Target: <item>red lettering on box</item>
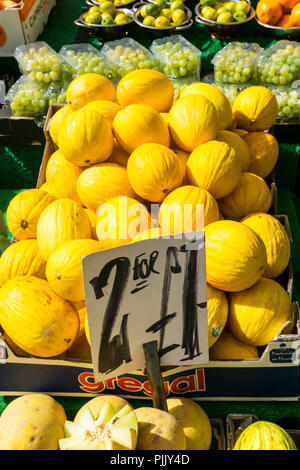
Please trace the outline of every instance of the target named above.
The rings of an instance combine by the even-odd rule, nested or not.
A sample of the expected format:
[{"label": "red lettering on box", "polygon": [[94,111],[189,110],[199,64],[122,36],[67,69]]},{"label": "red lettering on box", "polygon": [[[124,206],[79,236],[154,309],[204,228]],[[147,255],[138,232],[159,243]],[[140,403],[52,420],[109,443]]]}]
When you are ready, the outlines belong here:
[{"label": "red lettering on box", "polygon": [[90,380],[94,380],[94,374],[90,372],[83,372],[85,373],[81,373],[78,377],[78,380],[80,384],[80,388],[86,392],[94,393],[98,393],[103,391],[105,389],[105,385],[103,381],[95,382],[90,382]]},{"label": "red lettering on box", "polygon": [[206,390],[205,381],[205,376],[204,369],[196,369],[197,385],[197,391]]},{"label": "red lettering on box", "polygon": [[171,383],[170,388],[172,392],[178,394],[182,394],[188,392],[192,392],[196,391],[195,376],[196,375],[192,375],[188,376],[180,377],[176,379]]},{"label": "red lettering on box", "polygon": [[117,385],[122,389],[129,392],[137,392],[141,391],[142,387],[142,383],[138,380],[134,378],[128,377],[123,377],[118,380]]}]

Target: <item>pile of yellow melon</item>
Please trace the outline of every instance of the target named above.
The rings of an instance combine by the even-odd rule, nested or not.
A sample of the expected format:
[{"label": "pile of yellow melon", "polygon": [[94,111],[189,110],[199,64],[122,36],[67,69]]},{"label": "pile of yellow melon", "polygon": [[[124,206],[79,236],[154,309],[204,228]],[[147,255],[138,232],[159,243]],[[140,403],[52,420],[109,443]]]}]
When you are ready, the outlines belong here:
[{"label": "pile of yellow melon", "polygon": [[190,399],[184,398],[166,398],[167,412],[147,406],[134,409],[132,405],[122,397],[111,395],[101,395],[87,401],[77,412],[73,421],[67,419],[65,409],[57,400],[48,395],[40,393],[30,393],[19,397],[8,404],[0,417],[0,450],[151,450],[209,450],[212,443],[212,427],[210,419],[202,407]]},{"label": "pile of yellow melon", "polygon": [[[7,210],[7,227],[17,240],[0,259],[0,323],[9,339],[28,354],[43,357],[51,357],[63,354],[85,359],[89,358],[88,332],[82,271],[82,257],[93,252],[142,240],[155,234],[164,235],[194,230],[199,227],[199,204],[204,206],[203,224],[206,240],[206,254],[209,345],[212,359],[242,359],[258,357],[257,347],[266,345],[291,317],[291,299],[276,279],[286,270],[290,256],[290,241],[284,228],[276,218],[268,213],[272,204],[272,195],[266,179],[275,167],[279,150],[278,142],[269,131],[277,117],[277,100],[269,89],[259,86],[249,87],[239,94],[232,106],[223,93],[214,86],[200,82],[187,86],[175,101],[173,85],[164,74],[151,70],[137,70],[126,75],[116,88],[107,78],[96,74],[87,74],[74,79],[67,91],[67,104],[51,117],[49,132],[56,147],[47,164],[45,184],[39,189],[25,190],[13,198]],[[186,205],[192,208],[188,218],[179,217]],[[165,210],[170,214],[168,229],[163,222]],[[151,212],[152,204],[160,209],[156,219]],[[133,224],[136,229],[135,234],[123,229]],[[104,229],[107,225],[114,230],[108,233]]]}]

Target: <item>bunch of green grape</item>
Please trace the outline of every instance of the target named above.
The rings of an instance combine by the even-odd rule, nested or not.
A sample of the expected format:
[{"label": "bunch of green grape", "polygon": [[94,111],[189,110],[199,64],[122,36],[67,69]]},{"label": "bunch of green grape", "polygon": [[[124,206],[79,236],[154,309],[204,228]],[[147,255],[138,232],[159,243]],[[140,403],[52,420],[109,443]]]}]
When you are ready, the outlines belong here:
[{"label": "bunch of green grape", "polygon": [[47,84],[53,81],[60,81],[62,72],[60,60],[58,54],[54,51],[53,51],[45,45],[41,47],[31,47],[27,50],[23,52],[19,51],[16,57],[19,63],[19,66],[22,73],[26,74],[29,80]]},{"label": "bunch of green grape", "polygon": [[67,102],[66,96],[67,84],[63,83],[49,85],[45,95],[48,100],[49,105],[52,104],[66,104]]},{"label": "bunch of green grape", "polygon": [[119,44],[113,48],[105,51],[106,56],[110,62],[110,66],[116,75],[122,77],[128,73],[134,70],[139,69],[149,69],[160,70],[159,60],[150,53],[148,51],[144,51],[142,47],[135,48],[128,46]]},{"label": "bunch of green grape", "polygon": [[172,41],[164,42],[160,44],[154,42],[151,48],[152,52],[160,58],[160,66],[163,73],[169,77],[180,78],[199,73],[200,64],[199,61],[199,52],[196,48],[187,46],[179,40],[177,41]]},{"label": "bunch of green grape", "polygon": [[27,80],[19,80],[9,91],[7,97],[14,115],[19,116],[29,116],[27,117],[45,116],[47,113],[49,104],[48,99],[45,95],[46,94],[46,90],[45,86],[34,83]]},{"label": "bunch of green grape", "polygon": [[268,48],[259,56],[258,63],[258,79],[261,84],[288,85],[300,78],[300,44],[295,42],[279,41],[269,48]]},{"label": "bunch of green grape", "polygon": [[300,88],[280,87],[269,87],[274,93],[276,97],[278,105],[278,113],[277,120],[283,122],[291,122],[300,123]]},{"label": "bunch of green grape", "polygon": [[231,42],[216,54],[212,61],[214,68],[215,80],[219,82],[228,83],[252,83],[256,81],[257,73],[257,62],[258,54],[262,49],[256,44],[241,43],[237,42]]},{"label": "bunch of green grape", "polygon": [[71,49],[67,49],[64,54],[64,63],[63,67],[65,73],[69,75],[69,79],[73,79],[80,75],[87,73],[95,73],[100,74],[109,78],[114,78],[114,72],[110,68],[108,64],[100,54],[95,53],[91,51],[83,51]]}]

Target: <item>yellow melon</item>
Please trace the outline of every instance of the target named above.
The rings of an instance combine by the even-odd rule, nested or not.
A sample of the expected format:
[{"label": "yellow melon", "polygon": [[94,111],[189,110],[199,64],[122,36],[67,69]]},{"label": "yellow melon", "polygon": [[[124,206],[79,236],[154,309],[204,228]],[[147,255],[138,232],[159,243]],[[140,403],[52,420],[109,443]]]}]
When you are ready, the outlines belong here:
[{"label": "yellow melon", "polygon": [[227,130],[220,130],[215,139],[224,142],[234,149],[236,155],[239,159],[241,163],[241,167],[242,171],[248,171],[250,165],[251,159],[250,149],[245,141],[237,134],[231,131]]},{"label": "yellow melon", "polygon": [[79,204],[72,200],[67,198],[62,198],[51,203],[42,213],[39,219],[37,229],[37,239],[40,251],[43,257],[47,259],[57,247],[69,241],[84,238],[91,238],[92,232],[89,216]]},{"label": "yellow melon", "polygon": [[241,222],[254,230],[261,238],[265,244],[267,255],[267,264],[263,276],[269,278],[276,278],[281,274],[282,274],[288,265],[291,251],[291,243],[285,228],[277,218],[269,214],[263,213],[254,213],[242,219]]},{"label": "yellow melon", "polygon": [[88,216],[90,221],[92,231],[91,236],[93,239],[97,239],[96,232],[96,213],[93,211],[87,208],[84,208],[84,209]]},{"label": "yellow melon", "polygon": [[103,204],[102,204],[97,212],[97,219],[96,231],[98,239],[101,243],[102,249],[106,249],[130,243],[137,235],[139,233],[151,227],[151,217],[145,205],[141,204],[138,200],[124,196],[120,196],[108,200]]},{"label": "yellow melon", "polygon": [[1,288],[0,293],[0,322],[2,327],[14,342],[22,349],[26,352],[34,356],[43,357],[54,357],[66,351],[72,344],[78,332],[79,326],[79,319],[77,311],[73,304],[63,299],[54,292],[46,281],[32,276],[22,276],[7,281]]},{"label": "yellow melon", "polygon": [[168,77],[159,71],[150,69],[137,69],[125,75],[120,81],[117,87],[117,98],[122,107],[132,104],[143,104],[152,107],[159,112],[168,112],[172,105],[174,97],[174,89],[172,84]]},{"label": "yellow melon", "polygon": [[206,255],[206,278],[208,283],[216,288],[228,292],[234,292],[243,290],[248,288],[255,284],[262,276],[266,266],[267,257],[264,243],[254,230],[239,222],[228,220],[220,220],[210,224],[204,228],[205,233]]},{"label": "yellow melon", "polygon": [[191,153],[186,165],[187,177],[190,184],[195,185],[210,192],[216,200],[232,192],[237,185],[241,176],[241,164],[239,159],[236,155],[234,150],[226,142],[212,140],[199,146]]},{"label": "yellow melon", "polygon": [[101,245],[98,240],[86,239],[76,239],[61,245],[55,249],[47,260],[46,271],[46,276],[50,286],[56,293],[65,299],[74,302],[84,301],[85,297],[82,263],[82,257],[101,250]]},{"label": "yellow melon", "polygon": [[163,232],[176,233],[190,232],[198,230],[202,230],[204,226],[215,221],[219,220],[219,210],[217,202],[211,194],[204,189],[189,185],[185,185],[178,188],[169,193],[163,201],[160,207],[159,214],[160,227],[162,227]]},{"label": "yellow melon", "polygon": [[170,136],[168,126],[166,122],[157,111],[150,107],[142,104],[132,104],[125,107],[120,111],[116,115],[113,122],[113,129],[114,135],[119,144],[127,153],[131,153],[134,149],[143,144],[148,143],[156,143],[169,146],[170,142]]},{"label": "yellow melon", "polygon": [[222,91],[213,85],[207,83],[201,82],[195,82],[183,88],[180,92],[179,98],[189,95],[187,94],[199,94],[210,100],[216,109],[219,129],[228,129],[232,124],[232,110],[231,103]]},{"label": "yellow melon", "polygon": [[219,340],[220,336],[224,329],[227,321],[229,308],[227,299],[226,294],[222,291],[211,286],[207,283],[207,306],[208,328],[208,347],[210,348]]},{"label": "yellow melon", "polygon": [[59,446],[58,442],[64,435],[64,424],[67,418],[65,411],[61,404],[49,395],[38,393],[28,393],[12,400],[3,411],[0,420],[0,450],[15,450],[27,451],[58,450]]},{"label": "yellow melon", "polygon": [[117,103],[112,101],[104,100],[97,100],[91,102],[86,105],[85,104],[85,109],[94,109],[99,112],[107,119],[111,126],[112,127],[114,116],[122,109],[121,106]]},{"label": "yellow melon", "polygon": [[226,218],[234,220],[239,220],[248,215],[255,212],[268,212],[272,203],[272,194],[267,184],[261,177],[249,172],[242,173],[238,183],[231,193],[224,197],[218,200],[220,210]]},{"label": "yellow melon", "polygon": [[232,106],[233,116],[237,126],[248,131],[262,131],[269,130],[274,124],[277,118],[278,110],[278,104],[274,93],[268,88],[261,86],[250,86],[241,91],[235,99]]},{"label": "yellow melon", "polygon": [[122,148],[115,139],[114,141],[114,145],[113,150],[108,160],[107,159],[107,163],[113,163],[118,165],[124,168],[127,168],[127,164],[129,156],[129,153],[128,153],[124,150]]},{"label": "yellow melon", "polygon": [[96,213],[98,206],[104,203],[111,198],[119,196],[127,196],[135,198],[135,193],[130,183],[126,169],[119,166],[120,165],[109,163],[105,163],[103,164],[95,165],[84,170],[77,181],[77,191],[81,201],[87,208]]},{"label": "yellow melon", "polygon": [[59,131],[58,141],[58,145],[61,152],[67,160],[76,165],[85,167],[102,162],[108,159],[113,149],[113,136],[111,127],[107,119],[100,113],[93,109],[85,107],[74,112],[64,120]]},{"label": "yellow melon", "polygon": [[218,130],[218,123],[217,114],[214,105],[206,98],[202,95],[198,95],[190,94],[175,101],[169,112],[169,127],[172,139],[177,147],[190,152],[200,145],[211,140],[215,139]]},{"label": "yellow melon", "polygon": [[56,199],[55,197],[47,192],[40,189],[28,189],[16,194],[11,200],[8,206],[6,216],[8,229],[15,238],[19,240],[29,239],[37,237],[37,224],[41,214],[46,207]]},{"label": "yellow melon", "polygon": [[254,346],[263,346],[267,344],[278,334],[280,329],[291,317],[291,301],[289,295],[281,285],[273,279],[269,279],[262,277],[250,288],[243,291],[230,294],[229,301],[229,311],[228,324],[233,335],[242,342]]},{"label": "yellow melon", "polygon": [[223,360],[241,360],[258,359],[259,355],[257,347],[253,346],[243,343],[236,338],[234,336],[230,331],[229,328],[225,328],[219,338],[211,348],[209,351],[209,356],[210,360],[216,361]]},{"label": "yellow melon", "polygon": [[37,239],[27,239],[11,244],[4,252],[0,258],[0,286],[4,284],[8,280],[16,277],[29,275],[45,279],[46,260],[42,256],[39,249]]},{"label": "yellow melon", "polygon": [[46,168],[46,180],[49,192],[57,198],[70,198],[81,204],[81,202],[78,196],[76,187],[77,179],[84,169],[69,162],[59,150],[56,150],[49,158]]},{"label": "yellow melon", "polygon": [[64,105],[63,107],[56,111],[52,117],[51,117],[49,125],[49,132],[53,142],[57,145],[58,145],[58,136],[60,128],[66,117],[70,115],[72,111],[71,107],[68,105]]},{"label": "yellow melon", "polygon": [[279,153],[279,145],[276,139],[273,135],[268,132],[264,132],[250,132],[242,137],[245,142],[248,146],[250,151],[250,155],[251,159],[248,171],[249,171],[265,179],[272,171],[274,169],[278,159]]},{"label": "yellow melon", "polygon": [[66,96],[67,102],[70,106],[72,110],[76,110],[93,101],[100,100],[104,100],[115,101],[116,97],[116,91],[112,82],[103,75],[94,73],[88,73],[77,76],[68,86]]},{"label": "yellow melon", "polygon": [[128,178],[133,189],[139,196],[148,201],[155,202],[161,202],[169,192],[176,188],[182,183],[185,171],[183,164],[171,149],[164,145],[156,143],[146,143],[136,148],[131,154],[128,160],[127,167]]}]

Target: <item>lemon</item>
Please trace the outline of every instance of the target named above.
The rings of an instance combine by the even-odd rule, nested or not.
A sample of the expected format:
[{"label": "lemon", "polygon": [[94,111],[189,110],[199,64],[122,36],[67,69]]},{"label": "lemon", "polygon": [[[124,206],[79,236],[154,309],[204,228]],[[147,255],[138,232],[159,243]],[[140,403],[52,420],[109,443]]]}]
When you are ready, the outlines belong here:
[{"label": "lemon", "polygon": [[185,11],[179,9],[172,11],[172,19],[174,24],[178,25],[182,23],[186,19],[186,15]]},{"label": "lemon", "polygon": [[242,0],[235,4],[235,10],[241,12],[246,12],[244,13],[248,14],[250,10],[250,6],[248,2],[244,0]]},{"label": "lemon", "polygon": [[216,21],[220,23],[228,23],[233,22],[233,17],[230,12],[226,12],[219,14]]},{"label": "lemon", "polygon": [[217,13],[215,9],[211,7],[204,7],[201,12],[204,18],[214,21],[217,17]]},{"label": "lemon", "polygon": [[173,13],[173,11],[178,9],[185,10],[185,5],[183,1],[179,0],[176,0],[172,2],[170,6],[170,9]]},{"label": "lemon", "polygon": [[160,9],[162,9],[166,7],[166,2],[167,4],[166,0],[154,0],[154,3],[158,5]]},{"label": "lemon", "polygon": [[103,13],[107,13],[111,15],[112,17],[115,14],[116,10],[114,3],[113,3],[109,1],[104,1],[100,6],[100,11]]},{"label": "lemon", "polygon": [[90,8],[88,12],[88,14],[90,14],[99,13],[100,11],[100,7],[96,6],[94,6]]},{"label": "lemon", "polygon": [[227,11],[225,7],[223,7],[225,6],[221,7],[216,10],[217,12],[217,14],[218,16],[224,13],[227,13]]},{"label": "lemon", "polygon": [[139,12],[142,17],[142,18],[146,18],[147,15],[148,17],[146,9],[147,5],[143,5],[143,6],[139,11]]},{"label": "lemon", "polygon": [[172,13],[170,9],[168,8],[163,8],[160,13],[160,16],[163,16],[166,17],[170,22],[172,18]]},{"label": "lemon", "polygon": [[107,25],[115,23],[114,22],[112,15],[111,15],[108,13],[103,13],[102,16],[101,24],[103,25]]},{"label": "lemon", "polygon": [[152,16],[146,16],[143,21],[143,24],[149,26],[155,26],[155,18]]},{"label": "lemon", "polygon": [[155,23],[155,27],[166,27],[170,26],[170,22],[167,18],[163,16],[160,16],[156,18]]},{"label": "lemon", "polygon": [[237,3],[231,2],[227,2],[224,4],[224,8],[225,7],[227,11],[232,12],[235,10],[236,4]]},{"label": "lemon", "polygon": [[115,24],[120,24],[127,23],[129,21],[129,17],[123,13],[120,13],[116,15],[114,19]]},{"label": "lemon", "polygon": [[99,24],[101,21],[101,14],[100,12],[98,13],[88,14],[85,19],[86,24],[87,23],[94,24]]},{"label": "lemon", "polygon": [[147,16],[151,16],[156,17],[158,16],[160,12],[160,7],[156,4],[152,3],[147,5],[145,10],[147,13],[146,17]]}]

